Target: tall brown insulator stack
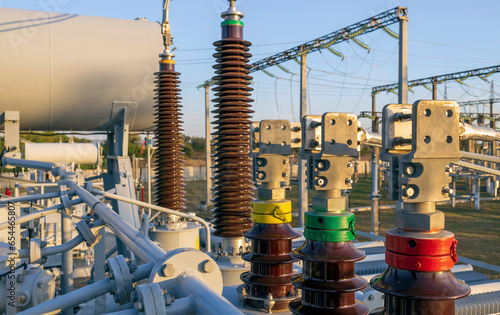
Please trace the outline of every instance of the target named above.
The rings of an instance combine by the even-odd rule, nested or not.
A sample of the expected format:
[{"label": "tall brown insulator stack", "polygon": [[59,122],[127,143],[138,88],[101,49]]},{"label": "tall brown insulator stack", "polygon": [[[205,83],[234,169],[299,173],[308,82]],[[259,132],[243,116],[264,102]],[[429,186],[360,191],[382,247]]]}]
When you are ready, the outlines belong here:
[{"label": "tall brown insulator stack", "polygon": [[243,24],[240,20],[243,14],[235,10],[234,1],[230,1],[231,5],[229,9],[221,15],[224,19],[222,23],[222,39],[214,43],[217,53],[213,54],[217,62],[214,67],[216,75],[213,79],[217,86],[213,89],[216,93],[217,98],[213,100],[217,109],[212,112],[216,114],[214,137],[215,135],[214,172],[214,210],[214,235],[231,238],[243,237],[243,233],[251,228],[252,223],[250,219],[251,204],[253,191],[251,168],[251,162],[249,157],[250,145],[250,120],[252,111],[249,104],[252,100],[248,97],[253,89],[249,87],[252,78],[248,75],[250,71],[248,47],[252,44],[243,40]]},{"label": "tall brown insulator stack", "polygon": [[156,179],[154,187],[155,191],[155,203],[160,206],[179,211],[184,210],[185,195],[183,178],[184,166],[183,139],[181,133],[183,131],[180,127],[182,123],[180,109],[182,107],[179,103],[181,97],[179,97],[180,91],[178,78],[180,73],[175,72],[175,61],[172,59],[173,55],[161,55],[160,66],[160,71],[156,73],[157,78],[156,82],[156,97],[157,101],[155,114],[157,149],[157,166],[155,170],[156,175]]}]

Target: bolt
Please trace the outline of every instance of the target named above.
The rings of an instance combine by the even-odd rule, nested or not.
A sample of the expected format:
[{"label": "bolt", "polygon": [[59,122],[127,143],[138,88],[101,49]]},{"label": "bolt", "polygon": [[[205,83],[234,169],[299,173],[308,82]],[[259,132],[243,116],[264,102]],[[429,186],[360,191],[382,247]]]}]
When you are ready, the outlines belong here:
[{"label": "bolt", "polygon": [[316,128],[320,126],[321,126],[321,122],[312,121],[310,125],[312,129],[313,128]]},{"label": "bolt", "polygon": [[317,165],[318,170],[319,169],[323,169],[324,167],[324,163],[322,162],[318,162]]},{"label": "bolt", "polygon": [[311,146],[314,147],[315,147],[319,146],[319,142],[316,140],[312,140],[311,142]]},{"label": "bolt", "polygon": [[347,165],[348,168],[351,168],[355,165],[351,162],[349,162]]},{"label": "bolt", "polygon": [[444,187],[442,191],[443,194],[453,194],[454,192],[454,190],[449,187]]},{"label": "bolt", "polygon": [[319,186],[323,186],[325,184],[325,180],[323,178],[319,178],[316,180],[316,184]]},{"label": "bolt", "polygon": [[347,185],[351,185],[353,182],[354,181],[350,178],[346,178],[345,182]]},{"label": "bolt", "polygon": [[261,166],[264,164],[264,160],[262,159],[257,159],[257,163],[260,167]]},{"label": "bolt", "polygon": [[372,295],[371,295],[367,298],[370,300],[374,300],[374,296]]},{"label": "bolt", "polygon": [[37,286],[40,288],[41,288],[43,284],[43,280],[42,282],[41,280],[37,282]]},{"label": "bolt", "polygon": [[415,193],[414,189],[411,187],[406,187],[408,188],[404,189],[404,196],[407,197],[412,197]]},{"label": "bolt", "polygon": [[409,175],[413,175],[415,172],[415,167],[412,165],[408,165],[406,168],[406,173]]},{"label": "bolt", "polygon": [[137,310],[142,311],[144,308],[144,306],[142,302],[140,301],[138,301],[136,305],[137,305]]},{"label": "bolt", "polygon": [[24,294],[20,294],[17,299],[20,304],[24,304],[27,300],[27,298]]},{"label": "bolt", "polygon": [[217,268],[217,264],[212,260],[206,260],[202,262],[201,270],[205,273],[210,273],[216,270]]},{"label": "bolt", "polygon": [[288,165],[289,163],[288,159],[284,159],[283,161],[283,165]]},{"label": "bolt", "polygon": [[259,179],[264,179],[265,175],[265,173],[263,172],[258,172],[257,177]]},{"label": "bolt", "polygon": [[167,263],[161,267],[161,271],[165,278],[166,277],[172,277],[174,275],[175,271],[175,269],[173,265],[169,263]]},{"label": "bolt", "polygon": [[282,177],[285,177],[283,178],[288,177],[288,173],[287,172],[283,172],[282,175]]},{"label": "bolt", "polygon": [[446,166],[445,168],[445,172],[448,172],[446,173],[450,172],[450,166]]}]

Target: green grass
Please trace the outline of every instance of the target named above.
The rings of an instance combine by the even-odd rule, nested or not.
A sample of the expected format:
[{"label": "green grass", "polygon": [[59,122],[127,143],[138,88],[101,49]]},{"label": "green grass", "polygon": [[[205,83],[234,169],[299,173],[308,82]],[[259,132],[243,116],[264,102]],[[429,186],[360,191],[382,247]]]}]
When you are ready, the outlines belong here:
[{"label": "green grass", "polygon": [[[481,211],[475,211],[471,202],[459,204],[454,208],[448,205],[441,205],[437,208],[446,214],[446,230],[453,232],[458,242],[458,255],[495,265],[500,265],[500,201],[481,201]],[[205,201],[205,181],[186,182],[186,206],[189,211],[193,211],[203,218],[211,219],[212,215],[209,211],[200,211],[198,207],[201,201]],[[350,192],[350,207],[370,206],[370,200],[371,182],[369,177],[366,181],[361,176],[355,188]],[[369,232],[371,228],[371,216],[370,211],[356,212],[356,229],[362,231]],[[394,210],[380,210],[380,226],[383,231],[394,227],[393,220]],[[292,201],[293,212],[298,212],[298,200],[297,185],[292,185],[291,191],[287,192],[287,198]],[[500,279],[500,274],[486,270],[481,270],[475,267],[478,271],[488,275],[493,279]],[[394,203],[382,197],[380,203],[381,205]],[[314,195],[316,191],[309,191],[309,203]],[[359,237],[359,241],[366,241],[366,238]],[[291,224],[297,226],[296,218]],[[458,191],[459,194],[465,194],[465,191]],[[487,197],[486,193],[481,195]]]}]

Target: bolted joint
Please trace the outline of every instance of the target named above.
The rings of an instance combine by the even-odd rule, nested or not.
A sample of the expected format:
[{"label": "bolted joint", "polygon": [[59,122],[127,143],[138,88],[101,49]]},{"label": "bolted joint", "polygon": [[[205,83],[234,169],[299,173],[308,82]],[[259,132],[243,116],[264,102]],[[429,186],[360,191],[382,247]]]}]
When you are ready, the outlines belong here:
[{"label": "bolted joint", "polygon": [[165,277],[172,277],[175,273],[175,268],[173,264],[167,263],[168,264],[164,264],[161,268],[161,274]]},{"label": "bolted joint", "polygon": [[449,187],[444,187],[442,191],[442,194],[445,195],[452,195],[454,192],[454,190]]},{"label": "bolted joint", "polygon": [[202,272],[206,273],[210,273],[216,270],[217,269],[217,265],[213,260],[209,260],[207,259],[201,263],[201,268],[200,268]]},{"label": "bolted joint", "polygon": [[431,213],[421,213],[401,211],[395,211],[394,220],[394,224],[401,229],[409,231],[436,231],[444,229],[444,213],[440,211],[436,211]]}]

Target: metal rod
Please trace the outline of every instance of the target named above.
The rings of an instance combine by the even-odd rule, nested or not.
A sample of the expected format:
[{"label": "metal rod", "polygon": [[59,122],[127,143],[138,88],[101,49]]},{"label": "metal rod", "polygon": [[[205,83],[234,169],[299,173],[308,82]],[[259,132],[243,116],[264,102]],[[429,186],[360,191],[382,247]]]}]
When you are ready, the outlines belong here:
[{"label": "metal rod", "polygon": [[146,262],[155,261],[163,256],[167,253],[148,238],[142,234],[133,226],[122,218],[115,212],[109,208],[90,193],[76,183],[74,182],[68,182],[67,186],[76,191],[77,195],[81,197],[86,204],[93,209],[95,214],[99,216],[113,231],[117,237],[127,245],[136,255],[141,261]]},{"label": "metal rod", "polygon": [[209,82],[205,82],[205,135],[206,157],[206,203],[207,209],[211,205],[212,193],[212,182],[211,178],[212,176],[211,167],[211,153],[210,120],[210,112],[209,108],[210,104],[209,95]]},{"label": "metal rod", "polygon": [[398,90],[398,104],[408,104],[408,45],[407,28],[408,18],[400,18],[399,23],[399,67]]},{"label": "metal rod", "polygon": [[210,227],[206,221],[194,215],[189,214],[158,206],[151,204],[146,203],[121,196],[114,194],[109,193],[94,189],[90,190],[94,194],[100,195],[109,198],[129,203],[134,204],[139,206],[148,207],[154,210],[169,214],[173,214],[187,219],[201,223],[204,227],[206,232],[207,242],[206,240],[207,246],[207,252],[210,252],[211,246],[211,240]]},{"label": "metal rod", "polygon": [[433,78],[432,85],[432,100],[437,100],[437,83],[435,78]]},{"label": "metal rod", "polygon": [[[9,202],[14,203],[19,202],[38,201],[36,200],[47,199],[56,198],[60,197],[60,192],[55,192],[51,193],[33,195],[29,195],[20,197],[6,198],[0,199],[0,205],[5,204]],[[67,194],[71,196],[75,194],[75,192],[71,191]]]},{"label": "metal rod", "polygon": [[[379,188],[378,173],[379,155],[380,149],[377,147],[372,147],[372,190],[370,198],[371,198],[371,231],[376,235],[378,235],[379,225],[379,212],[380,208],[379,201]],[[378,122],[378,118],[376,112],[376,94],[372,92],[372,115],[373,119],[372,124],[372,132],[378,134],[379,130]]]},{"label": "metal rod", "polygon": [[[152,185],[151,180],[152,182],[151,169],[151,146],[148,146],[147,149],[147,156],[148,162],[147,160],[148,166],[148,203],[152,203]],[[148,217],[151,217],[151,209],[148,209]]]},{"label": "metal rod", "polygon": [[180,276],[176,290],[180,297],[186,297],[193,294],[195,298],[195,309],[197,314],[212,315],[228,314],[235,315],[244,315],[237,308],[207,285],[196,275],[185,274]]},{"label": "metal rod", "polygon": [[[62,311],[93,299],[105,294],[112,292],[112,288],[110,279],[106,278],[64,295],[61,295],[53,299],[33,307],[17,314],[22,315],[35,315],[51,313],[58,313]],[[139,266],[138,268],[132,275],[132,281],[135,282],[148,277],[155,263],[149,263]]]},{"label": "metal rod", "polygon": [[[298,174],[298,190],[299,196],[298,227],[304,227],[304,216],[308,209],[308,194],[306,180],[306,165],[307,161],[299,157]],[[302,121],[303,117],[307,115],[307,65],[306,58],[307,54],[303,54],[301,57],[300,88],[300,121]]]}]

